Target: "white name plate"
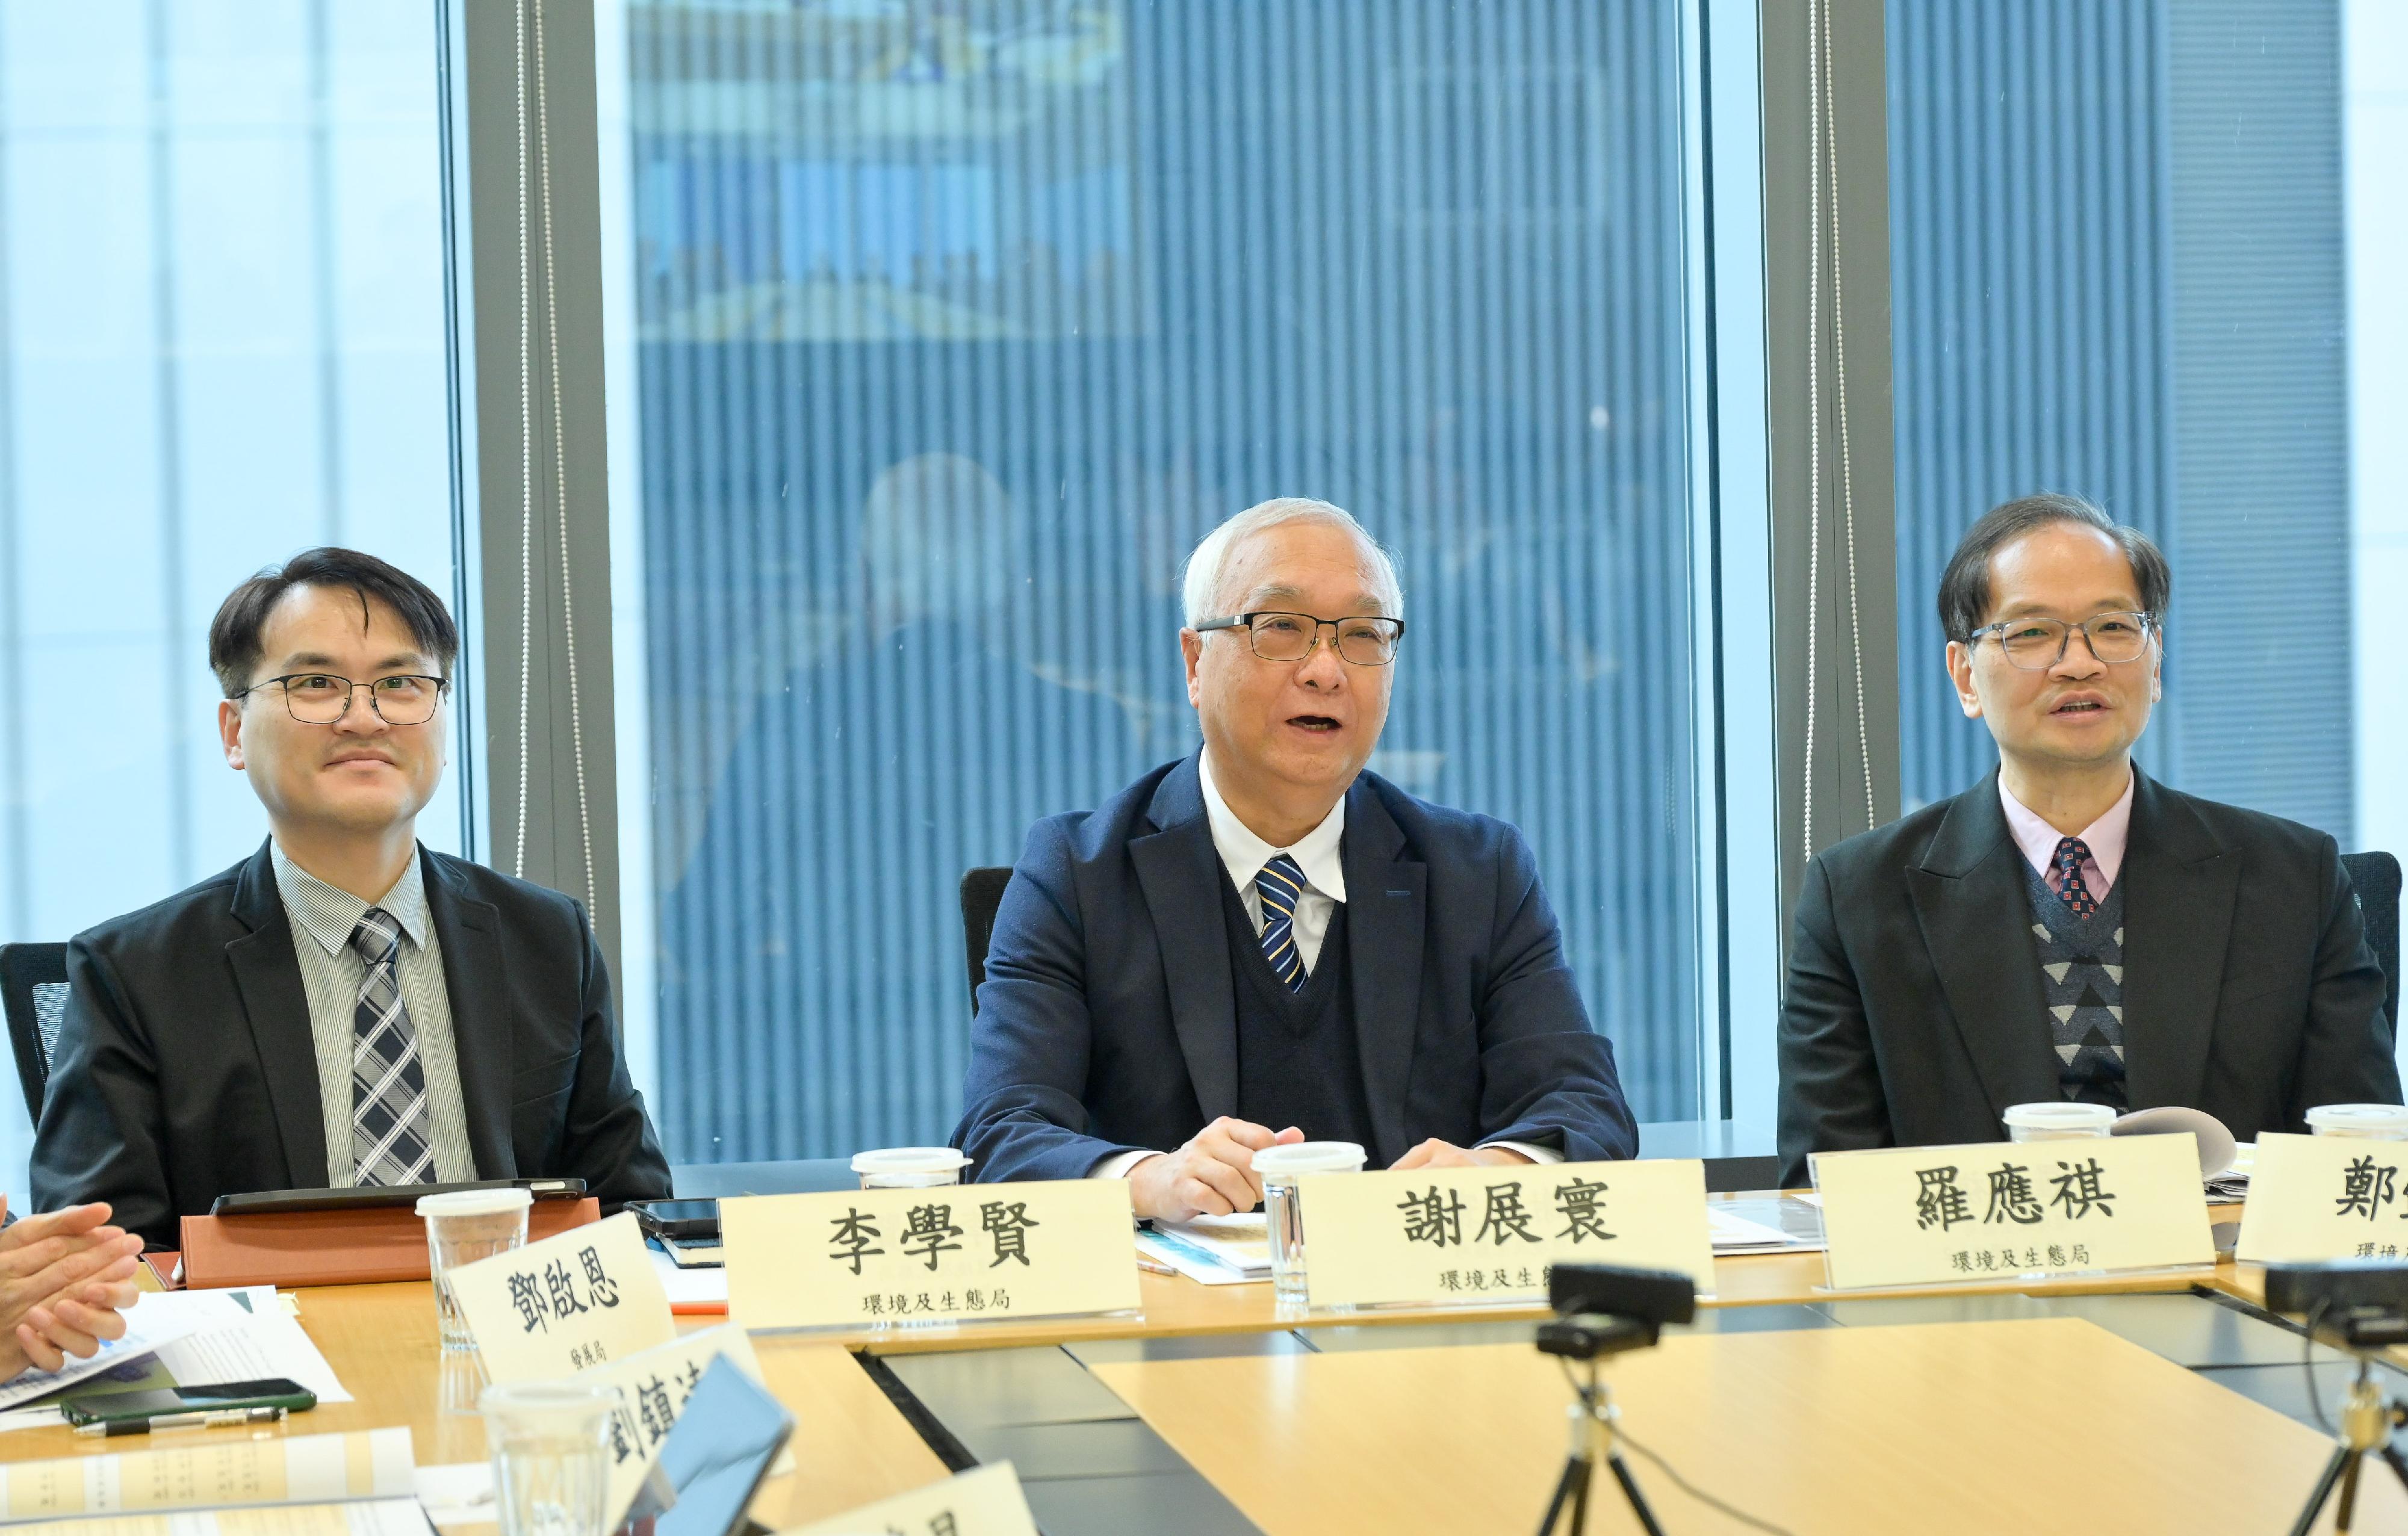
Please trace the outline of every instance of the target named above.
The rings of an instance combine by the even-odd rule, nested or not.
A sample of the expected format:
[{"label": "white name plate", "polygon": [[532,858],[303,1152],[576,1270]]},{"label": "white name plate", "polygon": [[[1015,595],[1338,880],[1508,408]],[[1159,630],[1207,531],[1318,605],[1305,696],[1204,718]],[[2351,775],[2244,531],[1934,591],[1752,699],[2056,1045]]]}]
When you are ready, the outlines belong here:
[{"label": "white name plate", "polygon": [[725,1199],[719,1203],[731,1318],[752,1328],[881,1326],[1132,1311],[1140,1305],[1132,1210],[1125,1180],[1078,1180]]},{"label": "white name plate", "polygon": [[784,1536],[1038,1536],[1037,1528],[1010,1461],[983,1465],[939,1484],[859,1508],[847,1514],[788,1532]]},{"label": "white name plate", "polygon": [[2258,1263],[2309,1262],[2341,1258],[2397,1259],[2408,1254],[2408,1142],[2330,1136],[2268,1134],[2258,1137],[2236,1252],[2239,1260]]},{"label": "white name plate", "polygon": [[1702,1163],[1692,1159],[1465,1168],[1314,1175],[1298,1180],[1297,1201],[1306,1243],[1309,1300],[1313,1307],[1543,1299],[1549,1269],[1555,1263],[1598,1263],[1684,1271],[1706,1293],[1714,1286]]},{"label": "white name plate", "polygon": [[566,1377],[668,1342],[677,1334],[668,1300],[632,1213],[603,1220],[449,1271],[449,1284],[478,1345],[488,1378],[497,1383]]},{"label": "white name plate", "polygon": [[2186,1133],[2017,1143],[1999,1142],[1814,1155],[1809,1164],[1823,1203],[1830,1285],[1839,1289],[1961,1282],[2035,1273],[2070,1273],[2214,1263],[2214,1254],[2194,1137]]}]

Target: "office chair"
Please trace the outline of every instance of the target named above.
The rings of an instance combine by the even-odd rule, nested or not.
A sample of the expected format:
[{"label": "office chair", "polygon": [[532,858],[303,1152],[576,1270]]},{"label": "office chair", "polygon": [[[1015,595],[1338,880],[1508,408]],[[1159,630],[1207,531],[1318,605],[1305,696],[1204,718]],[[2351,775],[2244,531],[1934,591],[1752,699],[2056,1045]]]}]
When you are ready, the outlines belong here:
[{"label": "office chair", "polygon": [[2362,912],[2367,940],[2379,961],[2386,979],[2386,1010],[2396,1038],[2401,1022],[2401,978],[2400,942],[2400,905],[2402,887],[2401,865],[2393,854],[2382,851],[2342,854],[2342,862],[2350,878]]},{"label": "office chair", "polygon": [[1000,901],[1012,871],[1009,867],[973,868],[961,879],[960,895],[973,1018],[976,1012],[976,991],[984,980],[984,963]]},{"label": "office chair", "polygon": [[19,1075],[31,1119],[38,1125],[52,1055],[56,1044],[68,991],[64,943],[22,943],[0,945],[0,1007],[4,1009]]}]

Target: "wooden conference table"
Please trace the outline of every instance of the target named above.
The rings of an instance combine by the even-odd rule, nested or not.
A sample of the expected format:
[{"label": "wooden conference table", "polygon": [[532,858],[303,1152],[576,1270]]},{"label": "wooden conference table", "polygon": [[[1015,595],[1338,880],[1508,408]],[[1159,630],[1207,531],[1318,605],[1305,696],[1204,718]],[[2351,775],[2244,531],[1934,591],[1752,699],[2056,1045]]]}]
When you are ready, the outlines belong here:
[{"label": "wooden conference table", "polygon": [[[1823,1290],[1819,1254],[1720,1258],[1711,1331],[1683,1332],[1610,1365],[1626,1428],[1693,1482],[1793,1531],[2166,1529],[2286,1529],[2329,1447],[2315,1429],[2077,1315],[1914,1322],[1992,1299],[2163,1296],[2165,1306],[2221,1307],[2201,1293],[2255,1301],[2263,1285],[2252,1269],[2024,1284],[2009,1281],[1842,1299]],[[1209,1287],[1152,1272],[1140,1276],[1142,1315],[916,1330],[908,1336],[757,1336],[767,1385],[797,1415],[796,1471],[765,1486],[752,1514],[774,1530],[812,1521],[947,1476],[948,1465],[898,1402],[944,1426],[947,1409],[921,1405],[902,1385],[917,1370],[1050,1363],[1109,1389],[1111,1411],[1226,1500],[1221,1523],[1182,1526],[1163,1508],[1085,1523],[1085,1529],[1256,1529],[1272,1533],[1506,1531],[1533,1529],[1564,1450],[1566,1384],[1526,1337],[1541,1308],[1455,1310],[1339,1318],[1283,1314],[1267,1285]],[[290,1434],[408,1425],[422,1465],[481,1459],[482,1422],[458,1406],[474,1389],[440,1365],[430,1289],[423,1283],[300,1290],[300,1319],[354,1399],[293,1420]],[[1661,1467],[1633,1459],[1670,1530],[1744,1529],[1686,1494]],[[104,1446],[58,1428],[0,1436],[0,1459],[98,1453]],[[2384,1474],[2367,1479],[2359,1529],[2408,1529],[2408,1495]],[[1774,1315],[1810,1306],[1896,1316],[1902,1326],[1795,1328]],[[1513,1342],[1461,1342],[1467,1323],[1514,1324]],[[1605,1499],[1591,1530],[1636,1530],[1615,1499]],[[2266,1356],[2298,1372],[2299,1343],[2286,1341]],[[1203,1486],[1165,1477],[1133,1484],[1171,1491]],[[2343,1368],[2327,1357],[2329,1408]],[[941,1428],[934,1438],[959,1460],[961,1443]],[[1023,1451],[1023,1476],[1043,1473]]]}]

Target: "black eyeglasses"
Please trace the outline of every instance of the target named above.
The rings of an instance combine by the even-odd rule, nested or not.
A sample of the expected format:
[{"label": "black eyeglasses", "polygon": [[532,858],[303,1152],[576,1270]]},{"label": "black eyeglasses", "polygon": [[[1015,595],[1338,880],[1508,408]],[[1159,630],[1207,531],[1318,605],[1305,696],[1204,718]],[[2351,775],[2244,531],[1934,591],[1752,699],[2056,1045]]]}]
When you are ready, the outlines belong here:
[{"label": "black eyeglasses", "polygon": [[2022,670],[2047,670],[2062,661],[2073,633],[2081,632],[2093,656],[2102,664],[2121,664],[2137,660],[2145,653],[2150,636],[2158,630],[2157,615],[2137,611],[2108,611],[2078,624],[2047,617],[2024,617],[1987,625],[1971,632],[1965,640],[1968,647],[1976,647],[1983,636],[1995,634],[2008,663]]},{"label": "black eyeglasses", "polygon": [[267,679],[231,696],[239,698],[277,684],[281,686],[289,713],[299,723],[325,725],[338,723],[349,711],[353,694],[360,689],[367,690],[370,709],[387,724],[398,725],[423,724],[431,718],[450,684],[447,678],[423,675],[394,675],[360,682],[333,674],[303,673]]},{"label": "black eyeglasses", "polygon": [[1226,629],[1244,629],[1254,653],[1260,658],[1276,662],[1299,662],[1307,658],[1318,643],[1323,627],[1332,630],[1336,652],[1345,662],[1368,668],[1391,664],[1405,626],[1401,620],[1373,615],[1326,619],[1305,614],[1267,610],[1203,621],[1191,626],[1199,633]]}]

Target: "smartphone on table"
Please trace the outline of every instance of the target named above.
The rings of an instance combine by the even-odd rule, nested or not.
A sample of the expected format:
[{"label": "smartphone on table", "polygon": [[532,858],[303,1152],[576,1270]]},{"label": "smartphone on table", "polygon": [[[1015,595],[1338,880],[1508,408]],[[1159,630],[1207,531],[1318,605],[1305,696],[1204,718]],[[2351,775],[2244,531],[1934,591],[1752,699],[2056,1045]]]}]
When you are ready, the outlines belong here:
[{"label": "smartphone on table", "polygon": [[716,1239],[720,1236],[718,1202],[715,1199],[676,1199],[631,1202],[628,1208],[637,1213],[640,1230],[648,1237],[690,1240]]}]

